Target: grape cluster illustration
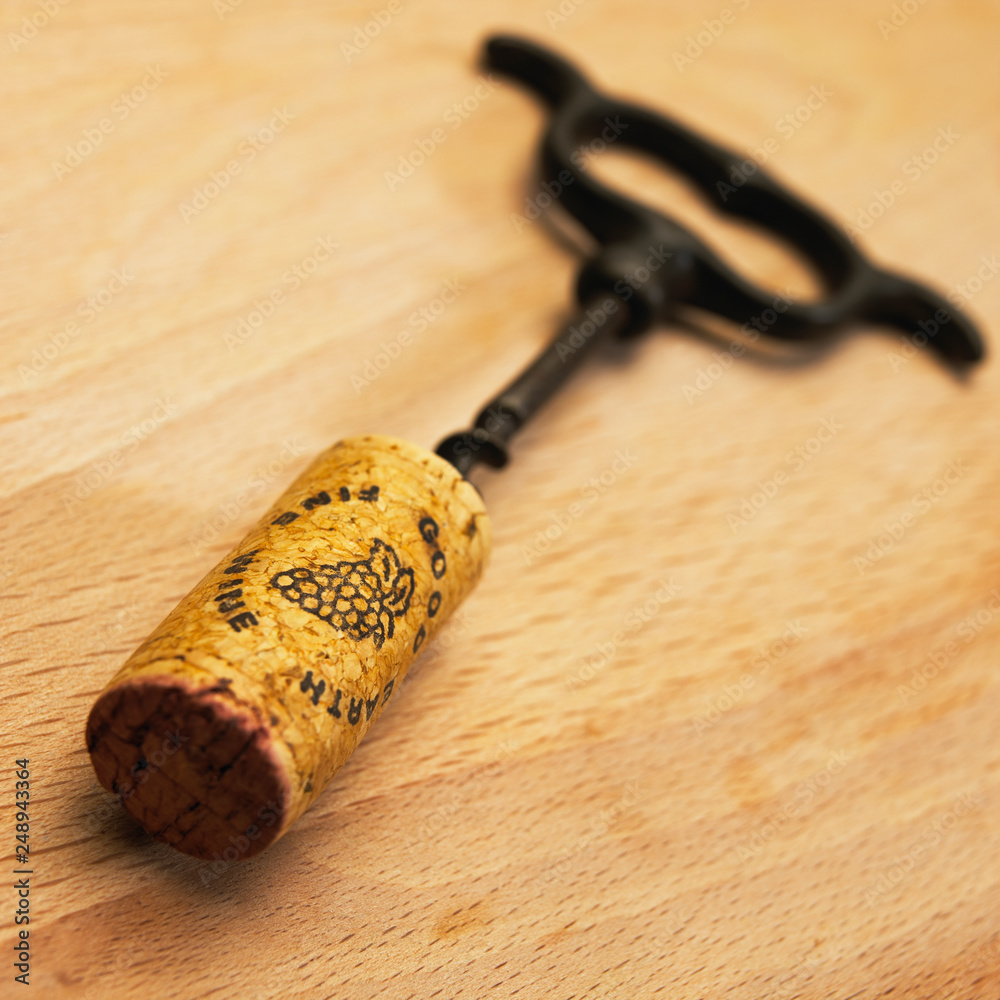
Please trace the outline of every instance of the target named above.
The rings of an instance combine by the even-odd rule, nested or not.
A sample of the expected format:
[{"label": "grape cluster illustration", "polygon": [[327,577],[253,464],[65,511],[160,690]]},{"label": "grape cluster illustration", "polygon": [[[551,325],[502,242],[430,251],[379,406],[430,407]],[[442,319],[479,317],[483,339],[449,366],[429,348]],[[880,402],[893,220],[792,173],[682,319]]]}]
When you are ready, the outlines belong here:
[{"label": "grape cluster illustration", "polygon": [[406,615],[414,589],[414,576],[412,568],[404,568],[393,548],[376,537],[371,545],[368,558],[364,560],[295,567],[275,574],[270,582],[285,598],[358,640],[371,637],[378,649],[394,634],[394,619]]}]

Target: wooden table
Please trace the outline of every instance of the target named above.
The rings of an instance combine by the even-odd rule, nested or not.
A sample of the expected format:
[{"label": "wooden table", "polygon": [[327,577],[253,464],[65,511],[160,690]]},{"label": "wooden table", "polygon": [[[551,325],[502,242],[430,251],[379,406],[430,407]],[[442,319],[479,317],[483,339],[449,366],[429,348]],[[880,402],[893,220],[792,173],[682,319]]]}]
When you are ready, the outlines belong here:
[{"label": "wooden table", "polygon": [[[634,997],[1000,997],[1000,688],[999,373],[994,336],[1000,327],[997,6],[984,2],[790,4],[776,0],[685,2],[374,0],[364,3],[30,1],[5,4],[2,302],[3,852],[13,868],[15,758],[31,761],[30,995],[47,998]],[[316,451],[350,433],[392,433],[429,446],[459,426],[542,345],[568,307],[577,260],[541,223],[519,227],[542,110],[517,86],[479,78],[475,55],[485,33],[498,28],[527,33],[582,61],[599,84],[667,111],[757,158],[855,232],[870,254],[956,294],[987,333],[991,357],[963,381],[888,330],[860,329],[805,366],[735,358],[731,331],[662,331],[593,364],[519,438],[510,470],[478,477],[495,525],[495,552],[483,583],[317,806],[275,848],[240,866],[207,866],[151,841],[96,784],[82,740],[85,715],[105,681],[187,590],[235,544]],[[811,275],[778,245],[715,218],[677,181],[633,157],[609,153],[594,168],[699,227],[736,265],[781,293],[808,294]],[[4,877],[3,995],[11,981],[16,891]]]}]

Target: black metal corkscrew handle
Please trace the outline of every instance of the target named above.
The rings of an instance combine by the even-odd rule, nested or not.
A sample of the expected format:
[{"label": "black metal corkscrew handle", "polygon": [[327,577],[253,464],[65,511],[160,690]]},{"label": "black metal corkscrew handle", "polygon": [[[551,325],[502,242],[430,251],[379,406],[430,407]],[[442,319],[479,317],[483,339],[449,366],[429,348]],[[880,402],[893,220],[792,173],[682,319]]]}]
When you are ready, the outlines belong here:
[{"label": "black metal corkscrew handle", "polygon": [[[975,325],[941,295],[921,283],[875,266],[857,249],[845,231],[761,169],[744,171],[745,158],[648,109],[601,93],[572,65],[543,47],[517,37],[500,35],[490,38],[485,45],[485,66],[528,85],[547,105],[551,116],[540,145],[540,180],[597,241],[597,252],[581,269],[576,289],[581,310],[535,362],[483,410],[472,429],[446,438],[437,451],[465,472],[479,461],[499,467],[507,463],[507,443],[515,431],[558,388],[603,335],[633,336],[674,317],[678,307],[694,307],[743,325],[767,314],[767,322],[754,324],[765,335],[786,340],[818,340],[852,323],[880,323],[922,336],[944,361],[960,367],[981,360],[985,350]],[[687,177],[719,211],[758,224],[802,252],[824,284],[823,296],[809,302],[782,300],[780,310],[773,309],[775,294],[752,283],[728,266],[703,240],[677,221],[599,182],[588,170],[583,152],[611,129],[616,145],[644,151]],[[587,322],[593,329],[581,351],[579,328]],[[640,282],[626,280],[644,268],[649,278]],[[656,253],[656,268],[649,267],[650,253]]]}]

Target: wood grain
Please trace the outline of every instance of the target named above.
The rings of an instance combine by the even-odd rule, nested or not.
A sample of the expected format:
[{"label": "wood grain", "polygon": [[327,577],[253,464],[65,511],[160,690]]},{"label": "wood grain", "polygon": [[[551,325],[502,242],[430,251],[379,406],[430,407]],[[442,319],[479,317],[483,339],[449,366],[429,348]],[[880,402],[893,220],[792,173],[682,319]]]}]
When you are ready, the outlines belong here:
[{"label": "wood grain", "polygon": [[[383,3],[91,2],[40,15],[37,2],[4,4],[4,154],[0,168],[3,345],[0,516],[4,816],[12,816],[15,757],[31,758],[32,982],[41,998],[294,998],[422,996],[976,998],[1000,997],[999,466],[1000,379],[993,336],[1000,320],[997,7],[981,0],[916,5],[729,3],[733,19],[712,35],[724,3],[581,2],[405,0],[362,50],[345,50]],[[963,381],[886,330],[858,329],[806,365],[732,358],[730,330],[664,330],[595,362],[524,432],[509,470],[478,477],[494,528],[493,560],[479,588],[406,679],[395,704],[308,814],[272,849],[240,866],[207,866],[150,840],[97,785],[82,739],[92,701],[143,638],[251,526],[318,452],[348,434],[388,433],[429,446],[457,427],[540,347],[568,306],[577,258],[539,222],[518,229],[542,112],[515,86],[480,80],[474,57],[483,35],[496,28],[526,32],[582,61],[600,84],[678,115],[731,146],[765,150],[770,168],[857,233],[871,255],[960,296],[986,333],[990,357]],[[595,168],[691,221],[753,278],[807,295],[812,279],[782,248],[714,218],[682,186],[637,160],[612,152]],[[438,128],[445,137],[406,178],[389,179]],[[0,947],[12,954],[14,889],[6,888]]]}]

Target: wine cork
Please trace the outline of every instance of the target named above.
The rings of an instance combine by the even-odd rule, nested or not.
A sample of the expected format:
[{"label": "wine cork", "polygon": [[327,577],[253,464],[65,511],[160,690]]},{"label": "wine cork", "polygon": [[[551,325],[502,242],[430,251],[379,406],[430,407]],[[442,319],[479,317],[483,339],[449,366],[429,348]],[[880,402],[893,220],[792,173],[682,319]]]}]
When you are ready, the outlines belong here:
[{"label": "wine cork", "polygon": [[317,458],[234,551],[205,576],[128,660],[95,702],[86,727],[87,746],[101,785],[119,795],[127,811],[154,837],[196,857],[229,861],[253,856],[282,836],[327,785],[383,711],[412,661],[477,583],[490,551],[490,526],[480,495],[445,459],[404,441],[378,435],[344,439]]}]

